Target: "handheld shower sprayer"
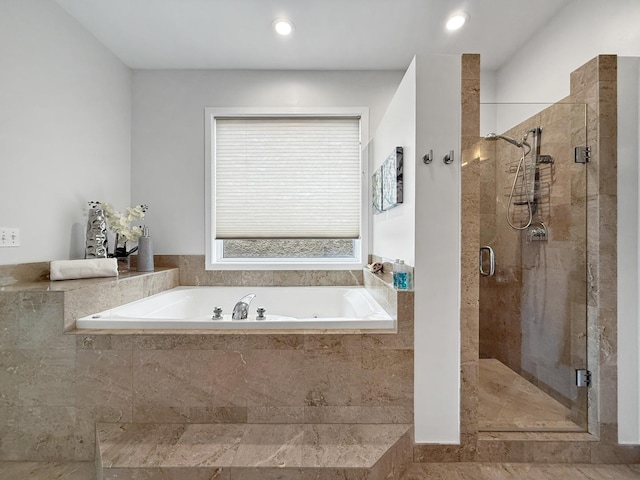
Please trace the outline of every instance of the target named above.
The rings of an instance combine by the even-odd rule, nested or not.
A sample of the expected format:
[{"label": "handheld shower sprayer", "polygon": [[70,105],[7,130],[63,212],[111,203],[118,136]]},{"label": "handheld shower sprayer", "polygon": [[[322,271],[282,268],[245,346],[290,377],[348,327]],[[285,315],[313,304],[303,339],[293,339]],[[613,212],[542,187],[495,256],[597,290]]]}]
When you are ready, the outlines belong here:
[{"label": "handheld shower sprayer", "polygon": [[[522,155],[518,163],[515,173],[509,199],[506,218],[509,225],[516,230],[525,230],[531,225],[535,207],[535,175],[536,165],[535,160],[527,173],[527,166],[525,162],[526,156],[531,152],[532,148],[527,141],[529,134],[534,133],[534,144],[537,145],[538,136],[541,132],[541,127],[536,127],[525,132],[525,133],[520,141],[506,135],[491,133],[487,134],[483,139],[491,141],[503,140],[517,147],[522,149]],[[509,212],[512,206],[521,203],[516,203],[514,198],[517,187],[520,191],[524,190],[528,214],[528,220],[524,226],[518,226],[514,224]],[[522,177],[522,182],[518,188],[518,177]]]}]

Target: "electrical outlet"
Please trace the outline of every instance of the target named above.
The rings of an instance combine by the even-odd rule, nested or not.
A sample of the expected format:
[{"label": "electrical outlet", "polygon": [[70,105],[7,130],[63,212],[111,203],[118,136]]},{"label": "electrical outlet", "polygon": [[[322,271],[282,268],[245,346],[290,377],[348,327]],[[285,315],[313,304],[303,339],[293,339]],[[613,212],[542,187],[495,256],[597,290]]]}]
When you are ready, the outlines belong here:
[{"label": "electrical outlet", "polygon": [[20,246],[20,228],[4,227],[0,227],[0,247],[16,247]]}]

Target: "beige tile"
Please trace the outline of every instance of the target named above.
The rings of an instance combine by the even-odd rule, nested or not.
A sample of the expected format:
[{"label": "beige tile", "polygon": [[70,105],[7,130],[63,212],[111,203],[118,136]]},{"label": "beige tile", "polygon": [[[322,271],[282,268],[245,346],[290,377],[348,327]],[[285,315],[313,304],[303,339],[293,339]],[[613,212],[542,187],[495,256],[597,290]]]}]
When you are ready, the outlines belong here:
[{"label": "beige tile", "polygon": [[305,406],[252,406],[247,408],[247,422],[252,424],[271,423],[305,423],[305,410]]},{"label": "beige tile", "polygon": [[246,384],[247,392],[247,406],[265,406],[269,405],[288,406],[303,406],[307,391],[304,373],[302,366],[305,356],[303,352],[298,350],[249,350],[242,353],[241,361],[244,362],[246,375],[243,380]]},{"label": "beige tile", "polygon": [[67,406],[35,406],[31,407],[1,407],[0,412],[0,460],[21,460],[26,458],[37,459],[44,461],[61,461],[77,459],[79,443],[82,439],[77,433],[76,424],[76,408]]},{"label": "beige tile", "polygon": [[16,367],[19,379],[18,392],[18,403],[22,406],[55,406],[70,407],[75,405],[72,393],[74,389],[75,380],[75,352],[64,350],[43,350],[21,350],[24,363]]},{"label": "beige tile", "polygon": [[0,292],[0,331],[3,333],[0,336],[0,349],[4,350],[7,349],[11,350],[19,348],[20,334],[20,316],[21,294],[18,292]]},{"label": "beige tile", "polygon": [[[188,382],[192,391],[198,392],[202,391],[206,399],[204,405],[230,407],[246,406],[249,396],[249,388],[246,379],[252,366],[248,364],[243,352],[233,351],[219,351],[200,350],[188,352],[188,358],[191,366],[188,371]],[[188,405],[199,405],[199,397],[195,403],[189,404],[183,393],[182,397]]]},{"label": "beige tile", "polygon": [[383,454],[389,450],[408,429],[408,425],[368,425],[364,424],[356,425],[330,425],[315,424],[308,425],[305,431],[302,461],[305,466],[358,467],[371,467]]},{"label": "beige tile", "polygon": [[233,462],[245,430],[245,425],[226,424],[204,425],[158,424],[143,425],[139,424],[100,424],[98,428],[100,451],[103,467],[108,468],[117,467],[121,468],[128,467],[138,468],[150,467],[228,466]]},{"label": "beige tile", "polygon": [[168,449],[169,453],[164,458],[162,464],[168,466],[227,466],[232,464],[239,451],[239,447],[246,430],[243,426],[228,424],[208,425],[199,424],[187,426],[178,441],[173,441]]},{"label": "beige tile", "polygon": [[231,480],[300,480],[304,479],[323,480],[374,480],[368,478],[368,470],[363,468],[324,468],[320,469],[309,467],[291,467],[287,468],[273,467],[262,467],[258,468],[248,467],[231,467]]},{"label": "beige tile", "polygon": [[195,469],[192,467],[175,467],[171,468],[167,467],[153,467],[141,469],[109,468],[105,472],[103,480],[155,480],[159,479],[166,480],[231,480],[231,468],[227,467],[200,467]]},{"label": "beige tile", "polygon": [[26,284],[34,282],[40,282],[48,280],[50,262],[35,262],[33,263],[28,263],[8,265],[4,265],[0,266],[0,286],[3,287],[16,284]]},{"label": "beige tile", "polygon": [[497,360],[493,359],[480,359],[480,368],[478,422],[481,431],[503,431],[508,430],[519,431],[543,430],[552,431],[582,431],[583,428],[571,421],[571,411]]},{"label": "beige tile", "polygon": [[19,323],[19,338],[18,347],[22,349],[56,349],[73,350],[76,339],[61,336],[64,326],[62,319],[63,307],[63,294],[59,292],[24,292],[19,295],[18,309],[16,312]]},{"label": "beige tile", "polygon": [[288,425],[247,425],[233,462],[233,466],[267,467],[297,467],[302,466],[303,445],[305,433],[305,426],[298,424]]},{"label": "beige tile", "polygon": [[127,407],[131,405],[133,400],[133,379],[132,350],[78,350],[75,356],[75,404],[79,406],[102,405]]},{"label": "beige tile", "polygon": [[29,370],[27,367],[29,358],[27,353],[19,350],[6,350],[0,349],[0,406],[6,407],[19,405],[19,387],[27,380]]},{"label": "beige tile", "polygon": [[637,480],[640,476],[640,471],[634,468],[623,465],[576,465],[575,468],[583,474],[588,480]]},{"label": "beige tile", "polygon": [[467,79],[480,79],[480,54],[463,54],[461,57],[461,74],[462,78]]},{"label": "beige tile", "polygon": [[133,421],[137,423],[155,423],[161,420],[167,423],[247,423],[248,414],[247,407],[192,406],[161,406],[142,404],[144,405],[136,405],[133,409]]},{"label": "beige tile", "polygon": [[150,405],[157,406],[201,406],[208,405],[210,400],[209,394],[210,390],[205,385],[195,385],[190,377],[191,369],[191,361],[188,353],[177,351],[155,350],[151,351],[134,351],[133,363],[134,406]]},{"label": "beige tile", "polygon": [[0,479],[5,480],[21,479],[38,480],[48,480],[52,479],[65,480],[96,480],[95,470],[95,466],[93,462],[70,462],[66,463],[60,462],[0,462]]},{"label": "beige tile", "polygon": [[369,424],[377,423],[390,424],[396,423],[409,424],[413,422],[413,408],[411,404],[404,406],[304,406],[304,423],[316,423],[329,424],[333,423],[356,424],[368,423]]}]

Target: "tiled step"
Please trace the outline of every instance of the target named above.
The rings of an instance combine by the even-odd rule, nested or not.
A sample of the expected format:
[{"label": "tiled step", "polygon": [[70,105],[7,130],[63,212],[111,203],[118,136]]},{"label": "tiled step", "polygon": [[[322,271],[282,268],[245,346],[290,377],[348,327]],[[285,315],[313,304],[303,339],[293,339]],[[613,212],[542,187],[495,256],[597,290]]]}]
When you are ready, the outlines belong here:
[{"label": "tiled step", "polygon": [[386,424],[125,424],[99,424],[97,428],[97,460],[98,480],[259,480],[335,480],[396,480],[411,460],[412,439],[410,425]]}]

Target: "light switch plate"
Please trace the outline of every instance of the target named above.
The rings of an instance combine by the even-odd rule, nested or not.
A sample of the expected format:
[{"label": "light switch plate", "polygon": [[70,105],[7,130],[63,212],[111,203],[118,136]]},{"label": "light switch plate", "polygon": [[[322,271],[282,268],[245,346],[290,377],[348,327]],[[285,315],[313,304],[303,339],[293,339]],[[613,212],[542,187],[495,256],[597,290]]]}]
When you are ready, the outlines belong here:
[{"label": "light switch plate", "polygon": [[12,227],[0,227],[0,247],[16,247],[20,246],[20,229]]}]

